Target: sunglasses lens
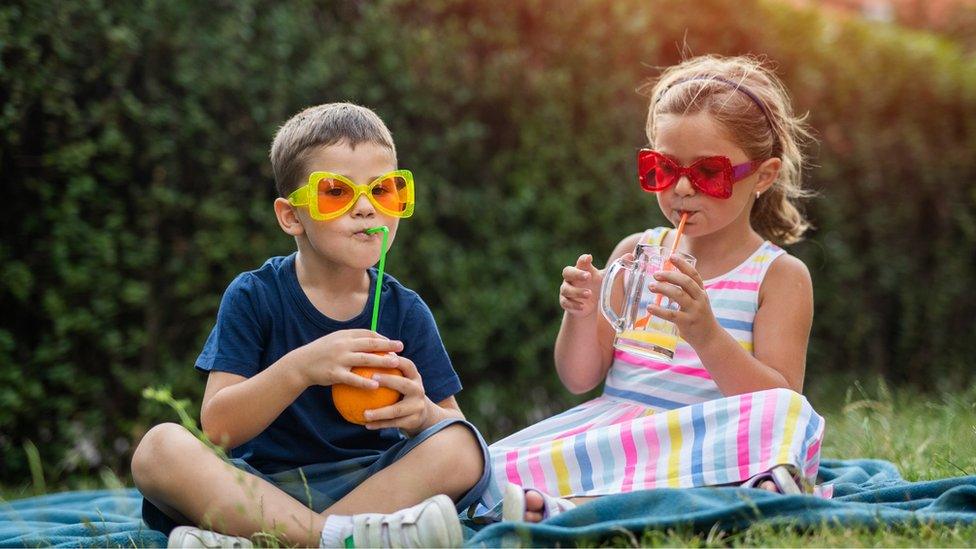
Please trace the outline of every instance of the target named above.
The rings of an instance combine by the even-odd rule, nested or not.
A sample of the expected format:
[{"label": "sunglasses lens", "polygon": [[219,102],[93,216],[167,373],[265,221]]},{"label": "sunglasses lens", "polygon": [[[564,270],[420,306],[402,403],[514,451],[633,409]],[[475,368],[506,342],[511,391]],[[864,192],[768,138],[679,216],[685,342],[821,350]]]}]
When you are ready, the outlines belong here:
[{"label": "sunglasses lens", "polygon": [[641,187],[648,192],[657,192],[667,187],[667,183],[661,181],[662,177],[667,178],[667,171],[674,171],[666,166],[667,160],[654,151],[640,150],[638,157],[638,176]]},{"label": "sunglasses lens", "polygon": [[730,168],[728,161],[721,157],[709,157],[701,160],[691,167],[691,173],[701,191],[706,194],[715,197],[728,197],[731,193],[731,182],[729,178]]},{"label": "sunglasses lens", "polygon": [[318,211],[322,214],[326,215],[333,214],[342,210],[352,201],[355,196],[355,190],[342,180],[326,177],[319,180],[317,186],[317,193]]},{"label": "sunglasses lens", "polygon": [[370,190],[372,197],[378,205],[387,210],[387,213],[398,215],[407,210],[408,203],[410,202],[410,195],[406,179],[400,175],[392,175],[381,180],[373,185]]}]

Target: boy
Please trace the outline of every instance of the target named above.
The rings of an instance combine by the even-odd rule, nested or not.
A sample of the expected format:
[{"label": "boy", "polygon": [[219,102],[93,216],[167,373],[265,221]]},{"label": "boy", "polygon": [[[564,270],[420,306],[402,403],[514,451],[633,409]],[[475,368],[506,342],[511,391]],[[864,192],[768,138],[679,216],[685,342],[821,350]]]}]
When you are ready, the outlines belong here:
[{"label": "boy", "polygon": [[[384,277],[377,334],[368,330],[370,321],[381,235],[364,231],[386,225],[392,244],[400,218],[413,212],[413,175],[398,168],[391,133],[371,110],[342,102],[311,107],[292,117],[276,134],[270,154],[279,195],[273,205],[280,228],[297,240],[297,254],[269,259],[260,269],[238,275],[224,294],[215,325],[195,366],[209,374],[201,411],[201,426],[210,439],[231,450],[232,464],[225,463],[180,425],[163,423],[144,436],[133,456],[132,469],[136,484],[145,497],[143,516],[152,527],[166,532],[178,524],[195,524],[218,530],[221,534],[189,527],[175,528],[170,536],[169,545],[250,546],[247,536],[273,529],[286,543],[307,546],[459,546],[463,540],[457,512],[476,501],[488,482],[487,447],[475,428],[465,421],[453,395],[461,388],[425,302],[390,276]],[[364,388],[391,387],[404,395],[397,404],[367,412],[365,427],[342,420],[332,402],[330,386],[338,382]],[[349,371],[354,366],[399,369],[404,376],[376,375],[370,380]]]}]

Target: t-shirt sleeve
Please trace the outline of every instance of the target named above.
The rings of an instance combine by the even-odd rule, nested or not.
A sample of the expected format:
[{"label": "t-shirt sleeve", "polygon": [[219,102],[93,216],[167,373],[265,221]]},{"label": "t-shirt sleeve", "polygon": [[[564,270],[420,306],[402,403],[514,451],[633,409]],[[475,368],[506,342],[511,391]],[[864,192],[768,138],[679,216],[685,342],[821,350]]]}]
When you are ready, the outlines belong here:
[{"label": "t-shirt sleeve", "polygon": [[460,380],[452,365],[441,338],[431,311],[418,295],[416,301],[410,308],[404,318],[405,322],[401,330],[401,340],[404,344],[403,356],[413,361],[421,376],[426,393],[430,400],[437,403],[459,392],[462,388]]},{"label": "t-shirt sleeve", "polygon": [[195,364],[198,370],[209,372],[214,371],[228,372],[246,377],[250,377],[258,373],[264,346],[264,337],[258,312],[258,294],[256,282],[251,274],[245,273],[235,278],[224,293],[217,315],[216,323],[205,343],[204,347]]}]

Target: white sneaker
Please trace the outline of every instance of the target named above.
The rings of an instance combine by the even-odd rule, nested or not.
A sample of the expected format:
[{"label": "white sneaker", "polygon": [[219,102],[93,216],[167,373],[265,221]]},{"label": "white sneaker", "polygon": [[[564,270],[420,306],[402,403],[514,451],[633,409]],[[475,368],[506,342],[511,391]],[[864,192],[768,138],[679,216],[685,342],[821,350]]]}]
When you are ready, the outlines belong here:
[{"label": "white sneaker", "polygon": [[391,514],[363,514],[353,515],[353,545],[358,548],[367,547],[460,547],[463,542],[463,534],[457,511],[451,498],[443,494],[434,496],[412,507]]},{"label": "white sneaker", "polygon": [[167,547],[172,548],[250,548],[255,547],[249,538],[230,536],[194,527],[182,526],[174,529],[168,539]]}]

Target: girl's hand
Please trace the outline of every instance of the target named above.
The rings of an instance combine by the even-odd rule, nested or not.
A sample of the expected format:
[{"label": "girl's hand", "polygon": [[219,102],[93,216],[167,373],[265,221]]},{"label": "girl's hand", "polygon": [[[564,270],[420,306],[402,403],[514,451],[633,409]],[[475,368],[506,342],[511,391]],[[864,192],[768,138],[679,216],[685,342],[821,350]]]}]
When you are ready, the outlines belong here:
[{"label": "girl's hand", "polygon": [[675,256],[670,259],[676,270],[661,270],[654,274],[656,281],[650,284],[650,289],[667,297],[680,306],[679,310],[667,309],[654,303],[650,304],[647,309],[651,314],[675,323],[682,338],[694,347],[710,338],[720,326],[711,309],[703,281],[697,270],[682,258]]},{"label": "girl's hand", "polygon": [[575,266],[566,266],[562,272],[563,280],[559,292],[559,304],[570,315],[581,317],[588,317],[595,312],[602,280],[602,273],[592,265],[592,254],[583,254],[578,259]]},{"label": "girl's hand", "polygon": [[303,354],[300,376],[305,387],[316,385],[328,386],[339,383],[366,389],[372,389],[378,386],[377,382],[352,373],[350,368],[360,366],[379,368],[398,368],[398,359],[395,355],[378,353],[396,353],[402,351],[404,345],[399,341],[391,340],[371,330],[354,329],[336,331],[311,342],[297,350]]},{"label": "girl's hand", "polygon": [[382,386],[388,387],[401,393],[404,397],[399,401],[386,407],[365,411],[366,425],[367,429],[399,428],[412,437],[427,427],[427,420],[430,415],[430,406],[436,406],[426,395],[421,377],[414,363],[409,359],[402,357],[397,357],[399,361],[397,367],[403,373],[403,377],[399,376],[382,374],[374,374],[374,379]]}]

